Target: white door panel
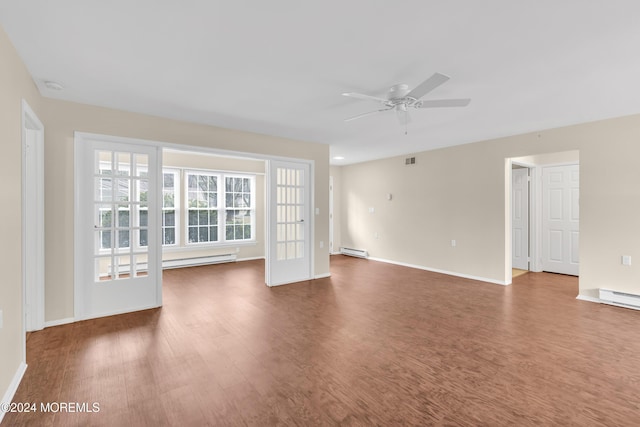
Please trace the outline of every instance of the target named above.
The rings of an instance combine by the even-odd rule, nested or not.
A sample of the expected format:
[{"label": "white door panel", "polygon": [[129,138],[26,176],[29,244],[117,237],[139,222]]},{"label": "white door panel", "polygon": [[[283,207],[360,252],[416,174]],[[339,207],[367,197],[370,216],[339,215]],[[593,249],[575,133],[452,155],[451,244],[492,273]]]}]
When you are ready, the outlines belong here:
[{"label": "white door panel", "polygon": [[542,226],[543,230],[542,234],[543,238],[542,246],[543,252],[543,271],[574,275],[578,275],[579,271],[579,165],[570,165],[568,166],[556,166],[543,168],[543,204],[542,208],[543,216]]},{"label": "white door panel", "polygon": [[313,219],[311,215],[310,168],[309,164],[277,161],[269,161],[269,178],[270,204],[268,208],[268,217],[269,243],[267,260],[266,279],[267,285],[272,286],[301,281],[311,279],[311,244],[310,227]]},{"label": "white door panel", "polygon": [[512,169],[512,267],[520,269],[529,270],[529,264],[528,259],[529,255],[529,241],[528,237],[529,229],[529,202],[528,179],[528,169],[524,168]]},{"label": "white door panel", "polygon": [[160,198],[159,193],[160,156],[157,147],[92,140],[81,140],[76,142],[77,156],[77,180],[76,211],[78,215],[76,229],[77,238],[76,265],[76,319],[91,318],[161,306]]}]

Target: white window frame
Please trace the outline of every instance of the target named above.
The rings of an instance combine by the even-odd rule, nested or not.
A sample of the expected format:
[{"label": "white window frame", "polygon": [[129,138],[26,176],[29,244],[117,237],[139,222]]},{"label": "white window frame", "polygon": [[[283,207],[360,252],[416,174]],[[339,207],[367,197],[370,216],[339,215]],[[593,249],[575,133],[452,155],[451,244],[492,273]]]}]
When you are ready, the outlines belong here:
[{"label": "white window frame", "polygon": [[[223,173],[221,175],[224,187],[224,192],[221,197],[223,198],[222,202],[224,213],[222,217],[223,243],[234,244],[238,243],[255,242],[256,237],[255,233],[256,213],[256,194],[255,181],[256,183],[255,175],[231,173]],[[251,212],[251,221],[250,225],[251,235],[249,239],[242,239],[226,240],[226,227],[227,211],[232,210],[240,210],[236,207],[230,207],[226,206],[226,178],[231,178],[248,179],[250,188],[249,190],[251,205],[245,209]]]},{"label": "white window frame", "polygon": [[[208,247],[235,246],[249,244],[255,244],[256,240],[256,175],[249,173],[231,173],[212,170],[204,170],[198,169],[186,168],[182,170],[183,182],[182,188],[184,193],[183,197],[184,215],[185,219],[182,228],[184,235],[184,247]],[[214,241],[200,242],[189,242],[189,208],[188,204],[189,196],[189,192],[188,183],[190,175],[195,175],[214,176],[217,180],[217,205],[215,209],[218,213],[218,240]],[[234,207],[227,208],[226,203],[226,178],[244,178],[249,179],[251,199],[251,206],[245,209],[251,211],[251,236],[249,239],[236,240],[226,240],[226,220],[227,210],[233,210]]]},{"label": "white window frame", "polygon": [[[183,171],[184,181],[183,185],[184,193],[183,199],[185,212],[185,223],[183,227],[185,235],[185,239],[184,243],[185,247],[204,246],[214,246],[220,242],[220,215],[221,211],[220,188],[220,174],[210,171],[186,169]],[[209,208],[208,211],[217,211],[218,220],[215,225],[218,229],[217,235],[218,239],[214,241],[209,240],[207,241],[189,242],[189,230],[190,226],[189,221],[189,213],[191,209],[189,205],[189,179],[190,175],[194,175],[198,177],[204,176],[211,177],[215,177],[217,181],[216,198],[216,204],[215,208]],[[208,223],[209,228],[215,224]]]},{"label": "white window frame", "polygon": [[[183,200],[181,196],[182,180],[182,171],[177,168],[163,168],[162,173],[163,178],[162,185],[163,202],[162,203],[162,221],[161,225],[162,229],[162,248],[176,248],[181,246],[181,231],[182,229],[181,222],[183,206]],[[164,221],[164,212],[170,210],[175,210],[175,243],[171,244],[164,244],[164,232],[165,228]],[[174,174],[174,208],[164,207],[164,194],[165,190],[164,183],[164,174]]]}]

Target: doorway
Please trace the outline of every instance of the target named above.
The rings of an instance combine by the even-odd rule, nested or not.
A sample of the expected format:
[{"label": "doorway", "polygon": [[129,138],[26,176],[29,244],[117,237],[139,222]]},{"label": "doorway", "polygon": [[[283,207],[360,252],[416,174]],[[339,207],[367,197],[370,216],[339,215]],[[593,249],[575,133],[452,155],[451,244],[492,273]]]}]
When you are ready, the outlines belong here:
[{"label": "doorway", "polygon": [[45,244],[44,237],[45,233],[44,190],[44,126],[24,99],[22,105],[22,147],[23,151],[22,180],[23,244],[22,260],[24,325],[25,332],[44,329],[45,317],[45,290],[44,285],[45,263]]},{"label": "doorway", "polygon": [[[529,235],[530,230],[529,217],[529,194],[530,174],[529,168],[521,165],[513,164],[512,171],[512,265],[512,269],[528,271],[530,258]],[[517,270],[512,273],[517,275]]]},{"label": "doorway", "polygon": [[507,159],[507,184],[508,190],[505,194],[509,201],[507,205],[506,250],[506,283],[510,284],[514,274],[512,268],[518,268],[525,265],[523,255],[526,250],[524,229],[520,230],[519,222],[524,220],[525,207],[521,202],[519,184],[524,192],[524,183],[516,184],[518,173],[524,176],[524,172],[516,172],[521,169],[528,170],[528,225],[528,270],[535,272],[547,271],[578,276],[579,267],[579,150],[562,152],[541,154]]}]

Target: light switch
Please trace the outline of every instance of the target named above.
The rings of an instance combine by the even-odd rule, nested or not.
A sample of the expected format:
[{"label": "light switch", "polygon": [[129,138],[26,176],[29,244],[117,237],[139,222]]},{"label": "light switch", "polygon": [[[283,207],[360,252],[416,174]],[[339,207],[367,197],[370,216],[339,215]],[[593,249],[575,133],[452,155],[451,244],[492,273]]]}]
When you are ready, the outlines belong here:
[{"label": "light switch", "polygon": [[631,265],[631,256],[622,256],[622,265],[629,266]]}]

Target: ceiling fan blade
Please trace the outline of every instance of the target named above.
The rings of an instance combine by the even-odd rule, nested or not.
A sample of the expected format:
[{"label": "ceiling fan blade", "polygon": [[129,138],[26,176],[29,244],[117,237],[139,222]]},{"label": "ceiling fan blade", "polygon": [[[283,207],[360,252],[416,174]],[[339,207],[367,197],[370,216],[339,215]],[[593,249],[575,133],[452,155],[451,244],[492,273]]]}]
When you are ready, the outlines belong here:
[{"label": "ceiling fan blade", "polygon": [[376,102],[385,103],[389,100],[381,98],[363,94],[355,93],[344,93],[341,95],[345,96],[362,100],[372,101]]},{"label": "ceiling fan blade", "polygon": [[428,108],[451,107],[465,107],[470,103],[471,99],[450,99],[432,100],[428,100],[420,101],[415,104],[417,108]]},{"label": "ceiling fan blade", "polygon": [[449,78],[448,76],[438,73],[434,73],[433,75],[410,91],[406,96],[412,98],[419,99],[439,86],[446,82]]},{"label": "ceiling fan blade", "polygon": [[351,121],[364,117],[382,112],[390,110],[389,108],[385,109],[382,109],[365,113],[349,118],[345,119],[344,122],[348,122]]}]

